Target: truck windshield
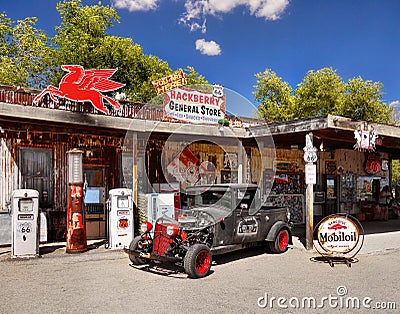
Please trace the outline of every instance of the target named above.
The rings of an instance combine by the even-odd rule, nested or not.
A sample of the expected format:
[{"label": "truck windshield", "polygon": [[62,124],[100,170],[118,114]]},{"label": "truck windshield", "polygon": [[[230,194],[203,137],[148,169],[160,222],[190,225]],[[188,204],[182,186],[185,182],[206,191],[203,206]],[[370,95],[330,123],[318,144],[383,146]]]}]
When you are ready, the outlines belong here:
[{"label": "truck windshield", "polygon": [[202,206],[217,205],[229,208],[231,208],[231,192],[226,190],[220,191],[210,190],[205,191],[196,191],[195,194],[188,194],[188,207],[191,208],[195,206]]}]

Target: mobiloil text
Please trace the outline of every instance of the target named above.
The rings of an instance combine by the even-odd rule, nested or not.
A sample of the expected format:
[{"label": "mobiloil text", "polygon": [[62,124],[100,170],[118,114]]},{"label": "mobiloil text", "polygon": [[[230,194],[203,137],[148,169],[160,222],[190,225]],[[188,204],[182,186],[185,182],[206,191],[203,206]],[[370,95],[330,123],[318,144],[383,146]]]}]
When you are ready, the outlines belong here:
[{"label": "mobiloil text", "polygon": [[326,242],[348,241],[357,241],[357,233],[354,231],[349,234],[347,234],[344,232],[339,232],[338,234],[334,233],[328,234],[328,232],[323,233],[319,234],[319,237],[321,241]]}]

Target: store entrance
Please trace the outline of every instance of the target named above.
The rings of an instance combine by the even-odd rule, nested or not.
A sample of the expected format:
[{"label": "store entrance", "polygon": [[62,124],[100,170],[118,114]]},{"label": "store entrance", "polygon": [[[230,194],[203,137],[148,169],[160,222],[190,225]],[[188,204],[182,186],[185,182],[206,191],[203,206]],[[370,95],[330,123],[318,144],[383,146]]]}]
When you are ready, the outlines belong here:
[{"label": "store entrance", "polygon": [[84,203],[86,223],[86,233],[87,239],[104,239],[106,236],[106,225],[105,198],[104,175],[104,167],[83,167],[84,178],[85,186],[84,185],[85,193]]},{"label": "store entrance", "polygon": [[333,214],[338,213],[338,176],[334,175],[324,175],[324,188],[326,195],[326,201],[325,203],[323,215],[326,216]]}]

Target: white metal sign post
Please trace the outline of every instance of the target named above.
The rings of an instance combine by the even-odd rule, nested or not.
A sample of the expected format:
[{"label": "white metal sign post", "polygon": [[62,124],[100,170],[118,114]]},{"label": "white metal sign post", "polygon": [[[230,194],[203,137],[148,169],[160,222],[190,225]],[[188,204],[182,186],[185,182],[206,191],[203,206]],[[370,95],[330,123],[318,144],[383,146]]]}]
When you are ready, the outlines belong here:
[{"label": "white metal sign post", "polygon": [[306,146],[303,148],[304,152],[304,159],[306,163],[305,172],[307,188],[306,193],[306,249],[310,251],[313,247],[313,204],[314,200],[313,191],[313,184],[316,184],[316,165],[313,163],[317,161],[317,149],[313,145],[313,133],[306,134]]}]

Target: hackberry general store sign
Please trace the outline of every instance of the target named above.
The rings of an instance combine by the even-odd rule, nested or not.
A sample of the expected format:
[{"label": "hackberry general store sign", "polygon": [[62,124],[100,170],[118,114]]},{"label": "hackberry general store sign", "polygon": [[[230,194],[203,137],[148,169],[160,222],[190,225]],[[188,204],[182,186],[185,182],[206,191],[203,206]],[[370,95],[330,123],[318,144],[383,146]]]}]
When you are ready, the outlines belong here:
[{"label": "hackberry general store sign", "polygon": [[332,215],[327,217],[321,221],[317,230],[317,238],[318,242],[323,249],[327,252],[332,253],[345,254],[352,251],[357,245],[359,240],[359,230],[357,226],[353,220],[345,216],[339,215]]},{"label": "hackberry general store sign", "polygon": [[179,121],[191,123],[206,124],[213,124],[217,125],[218,121],[225,118],[226,110],[226,98],[224,94],[197,90],[181,87],[168,91],[164,93],[164,117],[166,120]]}]

